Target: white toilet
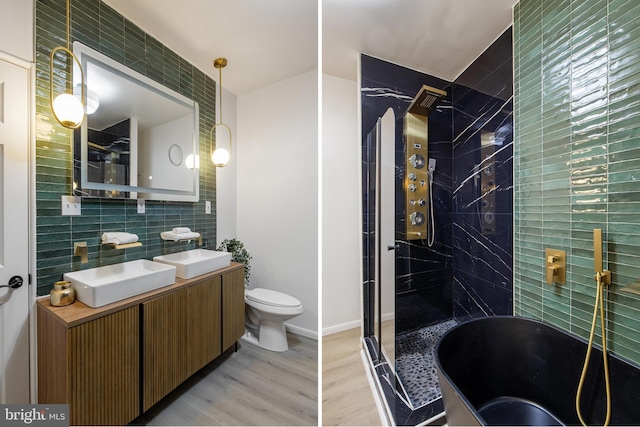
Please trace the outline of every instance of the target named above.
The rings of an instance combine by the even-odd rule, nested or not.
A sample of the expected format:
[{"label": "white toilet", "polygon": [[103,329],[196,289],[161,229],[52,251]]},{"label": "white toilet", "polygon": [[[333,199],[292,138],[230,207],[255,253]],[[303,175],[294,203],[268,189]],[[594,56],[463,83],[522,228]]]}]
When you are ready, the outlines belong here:
[{"label": "white toilet", "polygon": [[245,333],[241,339],[271,351],[283,352],[288,349],[287,339],[284,322],[303,313],[304,309],[300,301],[292,296],[279,292],[263,288],[245,289]]}]

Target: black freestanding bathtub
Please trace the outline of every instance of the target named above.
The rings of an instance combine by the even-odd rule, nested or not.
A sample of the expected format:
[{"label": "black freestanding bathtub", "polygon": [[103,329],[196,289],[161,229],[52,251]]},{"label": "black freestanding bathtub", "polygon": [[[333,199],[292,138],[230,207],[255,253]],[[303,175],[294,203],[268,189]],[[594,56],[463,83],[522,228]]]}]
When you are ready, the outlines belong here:
[{"label": "black freestanding bathtub", "polygon": [[[448,425],[580,425],[575,408],[575,398],[588,343],[544,322],[512,316],[497,316],[477,319],[458,325],[443,336],[436,349],[436,363]],[[609,361],[612,402],[611,425],[640,425],[640,368],[611,355]],[[607,414],[601,351],[594,347],[581,399],[582,416],[589,425],[602,425]]]}]

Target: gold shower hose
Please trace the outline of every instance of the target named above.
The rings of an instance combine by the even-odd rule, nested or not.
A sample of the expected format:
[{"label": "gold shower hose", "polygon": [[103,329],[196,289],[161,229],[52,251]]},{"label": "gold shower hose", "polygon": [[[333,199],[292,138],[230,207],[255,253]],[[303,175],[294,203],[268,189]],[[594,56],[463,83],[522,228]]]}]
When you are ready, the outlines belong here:
[{"label": "gold shower hose", "polygon": [[597,292],[594,308],[594,312],[588,347],[582,372],[576,396],[576,409],[579,420],[583,426],[587,425],[582,416],[580,408],[580,398],[584,382],[586,375],[592,348],[597,320],[598,312],[598,307],[600,307],[601,326],[602,336],[602,343],[603,365],[605,376],[606,398],[607,409],[606,416],[603,426],[608,426],[611,415],[611,406],[610,383],[606,345],[606,335],[604,317],[604,285],[601,273],[596,272]]}]

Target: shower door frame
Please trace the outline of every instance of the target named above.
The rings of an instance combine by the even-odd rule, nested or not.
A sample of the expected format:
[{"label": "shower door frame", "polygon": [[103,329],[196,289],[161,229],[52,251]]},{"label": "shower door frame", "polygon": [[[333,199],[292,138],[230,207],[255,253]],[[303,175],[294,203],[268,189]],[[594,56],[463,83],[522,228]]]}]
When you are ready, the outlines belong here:
[{"label": "shower door frame", "polygon": [[[367,196],[363,214],[365,218],[363,266],[364,280],[364,311],[363,334],[365,338],[376,337],[375,345],[376,353],[374,359],[378,362],[385,360],[393,366],[393,361],[381,358],[383,338],[382,327],[383,317],[395,316],[395,250],[396,246],[395,235],[395,182],[380,185],[384,177],[394,179],[396,166],[395,161],[395,128],[396,120],[394,110],[390,108],[378,120],[375,127],[367,135],[364,151],[366,157],[363,163],[363,179],[364,192]],[[391,162],[380,161],[384,156],[391,157]],[[383,135],[388,147],[382,147]],[[388,255],[393,250],[393,256],[390,260]],[[383,306],[386,306],[387,313],[383,313]],[[387,206],[377,202],[383,200]],[[392,339],[395,340],[395,327]]]}]

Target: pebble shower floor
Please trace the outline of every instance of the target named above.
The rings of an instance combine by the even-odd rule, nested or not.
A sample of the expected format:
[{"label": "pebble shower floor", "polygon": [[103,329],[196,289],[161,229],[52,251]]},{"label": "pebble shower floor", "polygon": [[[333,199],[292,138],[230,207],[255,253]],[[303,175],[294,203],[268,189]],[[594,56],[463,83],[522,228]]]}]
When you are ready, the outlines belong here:
[{"label": "pebble shower floor", "polygon": [[396,372],[414,408],[422,407],[442,397],[438,381],[435,360],[435,348],[440,338],[449,330],[458,324],[454,319],[445,322],[422,328],[418,330],[405,333],[396,337],[396,358],[395,362]]}]

